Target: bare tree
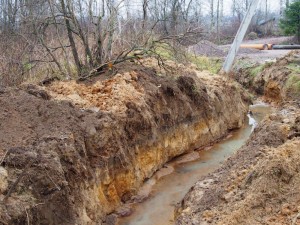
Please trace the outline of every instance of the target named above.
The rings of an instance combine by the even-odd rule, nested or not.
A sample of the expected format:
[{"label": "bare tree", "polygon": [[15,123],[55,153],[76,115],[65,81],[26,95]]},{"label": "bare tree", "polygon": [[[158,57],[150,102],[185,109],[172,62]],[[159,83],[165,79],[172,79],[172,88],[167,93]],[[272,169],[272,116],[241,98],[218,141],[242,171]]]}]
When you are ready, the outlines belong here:
[{"label": "bare tree", "polygon": [[210,0],[210,30],[214,30],[213,29],[215,25],[215,23],[214,16],[215,18],[214,11],[214,0]]}]

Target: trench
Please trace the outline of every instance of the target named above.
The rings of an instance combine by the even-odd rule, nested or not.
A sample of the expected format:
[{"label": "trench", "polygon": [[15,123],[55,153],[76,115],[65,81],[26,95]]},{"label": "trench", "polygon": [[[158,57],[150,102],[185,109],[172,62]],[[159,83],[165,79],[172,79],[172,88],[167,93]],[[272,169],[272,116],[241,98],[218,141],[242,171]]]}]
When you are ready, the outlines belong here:
[{"label": "trench", "polygon": [[175,206],[185,195],[192,186],[205,175],[207,175],[217,169],[220,165],[223,162],[241,147],[246,142],[257,123],[261,121],[265,115],[270,113],[272,109],[271,107],[263,103],[259,103],[249,106],[254,115],[248,115],[248,121],[243,127],[230,133],[225,139],[210,147],[184,155],[173,160],[167,164],[150,179],[145,184],[139,192],[140,197],[149,195],[147,199],[140,203],[127,204],[133,211],[129,216],[118,218],[118,225],[169,225],[174,224],[174,212]]}]

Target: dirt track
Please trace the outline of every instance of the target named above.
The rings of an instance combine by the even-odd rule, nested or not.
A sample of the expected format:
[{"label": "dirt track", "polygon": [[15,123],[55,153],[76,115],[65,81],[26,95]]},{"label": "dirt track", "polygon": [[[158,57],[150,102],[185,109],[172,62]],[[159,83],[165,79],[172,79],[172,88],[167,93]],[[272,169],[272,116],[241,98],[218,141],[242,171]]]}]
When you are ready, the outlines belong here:
[{"label": "dirt track", "polygon": [[[273,61],[284,56],[292,50],[261,50],[240,48],[236,59],[244,59],[244,58],[248,61],[252,63],[263,63],[267,61]],[[195,45],[189,47],[190,51],[198,55],[202,55],[210,57],[214,57],[225,58],[230,47],[230,45],[223,45],[219,46],[212,43],[208,41],[202,41]],[[292,38],[288,37],[276,37],[274,38],[269,38],[253,40],[245,41],[243,43],[253,43],[279,44],[285,41],[289,42],[288,41]]]},{"label": "dirt track", "polygon": [[[240,51],[237,58],[240,59],[244,59],[250,62],[257,63],[264,63],[270,61],[274,61],[279,58],[283,57],[288,54],[292,50],[263,50],[259,51],[245,51],[247,52]],[[254,40],[251,40],[243,41],[243,43],[254,44],[279,44],[286,41],[288,42],[291,38],[289,37],[277,37],[273,38],[266,38]],[[230,46],[226,45],[226,49]]]},{"label": "dirt track", "polygon": [[257,63],[262,63],[274,61],[279,58],[281,58],[291,52],[291,50],[262,50],[258,52],[242,53],[238,54],[237,60],[238,59],[245,59],[245,61],[247,60],[248,62]]}]

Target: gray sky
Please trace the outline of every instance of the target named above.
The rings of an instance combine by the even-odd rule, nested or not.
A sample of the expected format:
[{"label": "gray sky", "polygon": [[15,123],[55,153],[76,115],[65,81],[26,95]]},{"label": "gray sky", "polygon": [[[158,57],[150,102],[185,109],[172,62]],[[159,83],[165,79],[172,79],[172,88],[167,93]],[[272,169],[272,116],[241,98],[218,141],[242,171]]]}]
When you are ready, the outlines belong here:
[{"label": "gray sky", "polygon": [[[136,8],[139,13],[143,12],[142,11],[142,0],[128,0],[124,2],[127,2],[131,7],[132,8]],[[268,0],[268,7],[270,11],[278,11],[279,9],[279,4],[280,0]],[[233,0],[224,0],[224,15],[230,15],[232,6]],[[210,11],[210,0],[192,0],[195,1],[201,1],[203,5],[203,11],[202,9],[203,14],[208,14]],[[260,7],[263,11],[265,8],[265,4],[266,0],[260,0],[260,4],[259,9]]]},{"label": "gray sky", "polygon": [[[272,11],[278,11],[279,9],[280,1],[278,0],[268,0],[268,8]],[[231,12],[232,4],[233,0],[224,0],[224,13],[225,15],[229,15]],[[206,0],[204,7],[205,7],[204,12],[209,12],[209,0]],[[265,0],[260,0],[260,5],[259,7],[264,10],[265,8]]]}]

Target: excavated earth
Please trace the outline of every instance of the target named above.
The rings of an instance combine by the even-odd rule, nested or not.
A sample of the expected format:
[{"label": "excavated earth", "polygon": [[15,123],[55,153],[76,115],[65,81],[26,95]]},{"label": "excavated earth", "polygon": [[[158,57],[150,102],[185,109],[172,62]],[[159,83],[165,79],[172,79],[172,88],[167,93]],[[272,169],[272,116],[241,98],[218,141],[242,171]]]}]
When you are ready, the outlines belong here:
[{"label": "excavated earth", "polygon": [[[270,65],[265,66],[263,70],[255,76],[249,73],[239,73],[236,77],[239,82],[262,95],[263,99],[273,104],[277,109],[275,113],[269,115],[257,126],[247,142],[240,150],[226,161],[218,170],[202,179],[196,183],[178,206],[175,213],[177,225],[225,224],[236,225],[243,224],[247,225],[264,224],[273,225],[286,224],[293,225],[300,224],[300,99],[297,84],[299,57],[299,52],[294,52]],[[294,83],[291,83],[291,76]]]},{"label": "excavated earth", "polygon": [[260,65],[260,71],[256,73],[250,72],[256,70],[252,68],[240,69],[236,74],[235,72],[234,77],[242,86],[251,90],[257,94],[263,96],[265,101],[270,102],[274,102],[278,104],[283,103],[294,101],[299,101],[300,97],[300,51],[293,51],[284,57],[279,59],[274,62],[269,62],[264,65]]},{"label": "excavated earth", "polygon": [[[102,77],[79,83],[74,81],[50,83],[45,87],[27,84],[17,88],[0,88],[0,95],[0,215],[0,224],[114,224],[114,216],[106,216],[112,213],[122,204],[132,199],[145,180],[151,177],[153,173],[174,157],[217,141],[231,130],[242,126],[247,110],[248,98],[240,85],[216,75],[210,75],[182,67],[177,70],[177,74],[168,75],[156,72],[155,67],[131,64],[122,64],[118,74],[106,78]],[[270,143],[275,146],[280,142],[275,138],[283,138],[279,132]],[[287,173],[292,173],[293,167]]]}]

